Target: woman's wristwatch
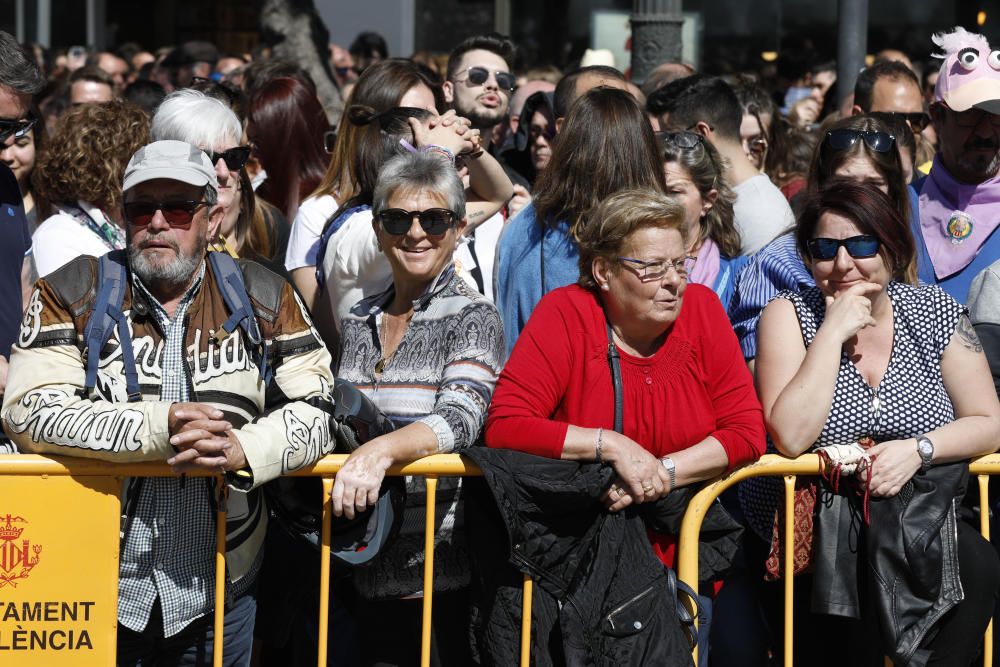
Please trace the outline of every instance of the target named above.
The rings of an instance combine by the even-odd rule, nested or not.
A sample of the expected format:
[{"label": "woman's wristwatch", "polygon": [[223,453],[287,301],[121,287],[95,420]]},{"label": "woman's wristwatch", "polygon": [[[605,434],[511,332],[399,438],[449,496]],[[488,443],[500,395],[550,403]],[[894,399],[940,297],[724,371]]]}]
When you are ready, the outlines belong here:
[{"label": "woman's wristwatch", "polygon": [[923,472],[931,468],[934,451],[934,446],[931,440],[924,435],[916,437],[917,445],[917,450],[922,462],[921,469]]},{"label": "woman's wristwatch", "polygon": [[668,456],[660,459],[661,463],[667,471],[669,476],[670,484],[668,491],[672,491],[676,486],[676,468],[672,459]]}]

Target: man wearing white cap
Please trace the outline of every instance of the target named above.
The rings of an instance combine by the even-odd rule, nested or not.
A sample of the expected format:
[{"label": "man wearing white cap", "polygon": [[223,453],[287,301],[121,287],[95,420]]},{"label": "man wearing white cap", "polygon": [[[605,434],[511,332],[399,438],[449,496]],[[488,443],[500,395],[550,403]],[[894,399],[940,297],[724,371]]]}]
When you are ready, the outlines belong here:
[{"label": "man wearing white cap", "polygon": [[129,246],[99,258],[81,256],[37,282],[11,358],[9,382],[2,409],[3,424],[22,451],[101,459],[110,462],[167,461],[178,476],[128,479],[124,492],[118,604],[118,665],[208,665],[212,652],[213,634],[216,477],[183,478],[186,470],[207,469],[224,475],[228,486],[224,664],[249,665],[256,603],[256,578],[262,561],[267,512],[259,486],[271,479],[309,464],[332,449],[328,416],[332,412],[330,360],[288,282],[258,264],[205,250],[222,215],[214,166],[202,150],[181,141],[158,141],[136,152],[125,171],[123,206]]},{"label": "man wearing white cap", "polygon": [[934,35],[934,42],[941,48],[943,61],[930,111],[938,137],[938,150],[930,173],[919,192],[920,232],[916,237],[919,265],[933,268],[934,281],[961,303],[966,301],[972,279],[1000,256],[1000,158],[1000,55],[992,50],[985,37],[957,28],[952,33]]}]

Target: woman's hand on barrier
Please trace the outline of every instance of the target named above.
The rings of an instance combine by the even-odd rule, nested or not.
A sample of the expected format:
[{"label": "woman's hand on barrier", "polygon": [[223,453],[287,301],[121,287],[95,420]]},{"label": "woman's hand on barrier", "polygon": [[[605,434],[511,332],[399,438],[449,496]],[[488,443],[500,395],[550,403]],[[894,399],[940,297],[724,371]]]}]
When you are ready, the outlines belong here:
[{"label": "woman's hand on barrier", "polygon": [[[669,489],[669,476],[658,458],[628,437],[613,431],[605,430],[603,434],[603,459],[611,464],[620,479],[620,485],[631,499],[622,506],[626,506],[632,502],[638,503],[657,500]],[[617,503],[613,503],[609,508],[614,508]]]},{"label": "woman's hand on barrier", "polygon": [[332,510],[335,516],[354,520],[356,515],[375,505],[378,499],[379,491],[386,472],[393,462],[379,437],[360,446],[348,458],[344,465],[337,473],[331,494]]},{"label": "woman's hand on barrier", "polygon": [[880,284],[869,282],[863,282],[854,285],[836,296],[826,296],[826,312],[821,329],[826,329],[832,331],[842,343],[851,339],[862,329],[869,326],[875,326],[876,322],[870,313],[872,305],[869,295],[873,295],[882,289]]},{"label": "woman's hand on barrier", "polygon": [[903,487],[921,468],[922,462],[918,452],[915,439],[884,441],[869,449],[868,454],[872,457],[872,462],[868,469],[870,489],[873,496],[886,497],[896,496]]}]

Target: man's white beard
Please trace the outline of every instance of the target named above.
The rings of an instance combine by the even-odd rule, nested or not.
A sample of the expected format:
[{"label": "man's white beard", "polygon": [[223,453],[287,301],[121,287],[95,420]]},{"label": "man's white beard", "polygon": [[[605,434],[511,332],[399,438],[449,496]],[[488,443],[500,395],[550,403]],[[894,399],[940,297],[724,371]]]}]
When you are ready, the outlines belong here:
[{"label": "man's white beard", "polygon": [[173,261],[164,263],[152,262],[142,253],[142,249],[136,247],[130,243],[128,247],[128,255],[131,268],[147,288],[161,286],[172,288],[188,284],[204,258],[207,247],[207,239],[200,238],[194,252],[187,254],[181,252],[178,245],[168,240],[178,257]]}]

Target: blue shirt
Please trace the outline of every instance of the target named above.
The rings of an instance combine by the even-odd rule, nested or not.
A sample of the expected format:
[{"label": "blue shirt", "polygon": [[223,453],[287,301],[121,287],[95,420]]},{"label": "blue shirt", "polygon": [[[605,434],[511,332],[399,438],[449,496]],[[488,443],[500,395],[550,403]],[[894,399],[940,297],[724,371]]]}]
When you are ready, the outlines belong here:
[{"label": "blue shirt", "polygon": [[576,283],[579,278],[579,249],[569,232],[569,223],[559,222],[555,226],[540,224],[537,220],[534,207],[532,202],[506,225],[498,245],[494,297],[502,319],[508,355],[536,305],[547,292],[557,288]]}]

